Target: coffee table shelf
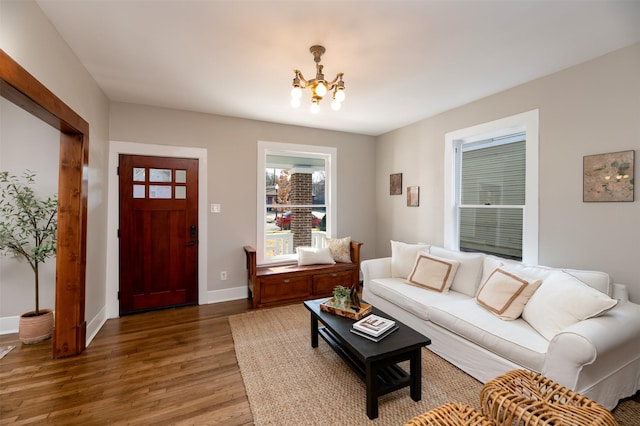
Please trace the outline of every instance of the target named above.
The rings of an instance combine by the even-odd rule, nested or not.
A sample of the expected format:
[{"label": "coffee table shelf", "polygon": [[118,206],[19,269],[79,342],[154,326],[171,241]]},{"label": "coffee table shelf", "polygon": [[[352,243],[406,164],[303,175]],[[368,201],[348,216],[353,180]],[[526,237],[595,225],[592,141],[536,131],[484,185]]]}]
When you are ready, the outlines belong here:
[{"label": "coffee table shelf", "polygon": [[[318,347],[319,336],[347,363],[365,383],[366,391],[366,411],[369,419],[378,418],[378,397],[405,387],[410,387],[410,397],[415,401],[421,400],[422,367],[421,362],[421,348],[431,343],[430,339],[394,319],[399,329],[379,342],[374,342],[350,332],[354,320],[320,310],[320,304],[327,299],[305,301],[304,305],[311,312],[311,347]],[[396,364],[409,360],[409,374]],[[386,318],[393,319],[388,315],[374,307],[372,313]]]}]

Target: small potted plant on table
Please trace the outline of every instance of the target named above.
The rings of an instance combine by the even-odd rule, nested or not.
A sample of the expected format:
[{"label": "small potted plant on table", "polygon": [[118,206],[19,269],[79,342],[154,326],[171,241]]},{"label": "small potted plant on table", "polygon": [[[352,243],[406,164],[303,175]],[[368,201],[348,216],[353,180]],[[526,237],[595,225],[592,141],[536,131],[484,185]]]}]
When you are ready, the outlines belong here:
[{"label": "small potted plant on table", "polygon": [[349,288],[339,285],[334,288],[333,293],[334,302],[333,300],[334,307],[341,309],[349,309],[351,302],[351,291]]},{"label": "small potted plant on table", "polygon": [[56,195],[41,199],[36,196],[32,187],[35,182],[35,173],[27,170],[21,179],[5,170],[0,175],[0,254],[7,256],[17,257],[26,260],[34,273],[35,295],[35,310],[21,315],[19,325],[19,338],[24,343],[36,343],[51,337],[51,332],[53,328],[53,312],[49,309],[39,309],[39,265],[56,253],[58,199]]}]

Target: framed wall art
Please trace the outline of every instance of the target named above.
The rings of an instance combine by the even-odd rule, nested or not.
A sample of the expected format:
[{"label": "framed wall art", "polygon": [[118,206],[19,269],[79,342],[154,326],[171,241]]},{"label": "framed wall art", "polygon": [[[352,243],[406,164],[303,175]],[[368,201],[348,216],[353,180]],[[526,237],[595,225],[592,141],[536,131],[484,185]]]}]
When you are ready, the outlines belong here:
[{"label": "framed wall art", "polygon": [[391,174],[390,177],[390,195],[401,195],[402,193],[402,173],[397,173],[395,174]]},{"label": "framed wall art", "polygon": [[583,156],[583,202],[630,202],[634,201],[634,164],[635,150],[625,151]]},{"label": "framed wall art", "polygon": [[418,207],[419,205],[419,186],[409,186],[411,187],[407,187],[407,206],[410,207]]}]

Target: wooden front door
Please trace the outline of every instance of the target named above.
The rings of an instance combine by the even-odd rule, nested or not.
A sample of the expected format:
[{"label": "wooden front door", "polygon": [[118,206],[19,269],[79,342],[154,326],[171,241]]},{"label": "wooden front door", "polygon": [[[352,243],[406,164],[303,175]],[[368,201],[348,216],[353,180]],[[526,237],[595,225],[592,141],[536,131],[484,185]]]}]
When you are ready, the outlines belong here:
[{"label": "wooden front door", "polygon": [[119,285],[120,315],[167,307],[198,303],[197,263],[198,253],[197,205],[198,183],[198,159],[189,159],[128,155],[120,154],[119,159],[119,185],[120,203],[119,226],[119,259],[120,264]]}]

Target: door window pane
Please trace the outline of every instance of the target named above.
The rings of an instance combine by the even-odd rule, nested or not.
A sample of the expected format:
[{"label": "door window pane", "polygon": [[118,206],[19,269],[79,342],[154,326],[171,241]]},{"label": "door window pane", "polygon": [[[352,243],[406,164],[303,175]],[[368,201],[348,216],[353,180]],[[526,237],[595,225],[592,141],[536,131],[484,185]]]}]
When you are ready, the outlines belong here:
[{"label": "door window pane", "polygon": [[149,199],[172,199],[172,186],[156,185],[149,185]]},{"label": "door window pane", "polygon": [[135,167],[133,169],[133,181],[142,182],[146,181],[145,180],[145,168],[141,168]]},{"label": "door window pane", "polygon": [[145,198],[145,185],[139,185],[135,184],[137,185],[133,185],[133,198],[139,199],[144,198]]},{"label": "door window pane", "polygon": [[186,199],[186,187],[184,186],[176,186],[175,189],[175,199]]},{"label": "door window pane", "polygon": [[175,182],[178,183],[186,183],[186,170],[175,170]]},{"label": "door window pane", "polygon": [[149,182],[172,182],[171,173],[171,169],[159,169],[149,168]]}]

